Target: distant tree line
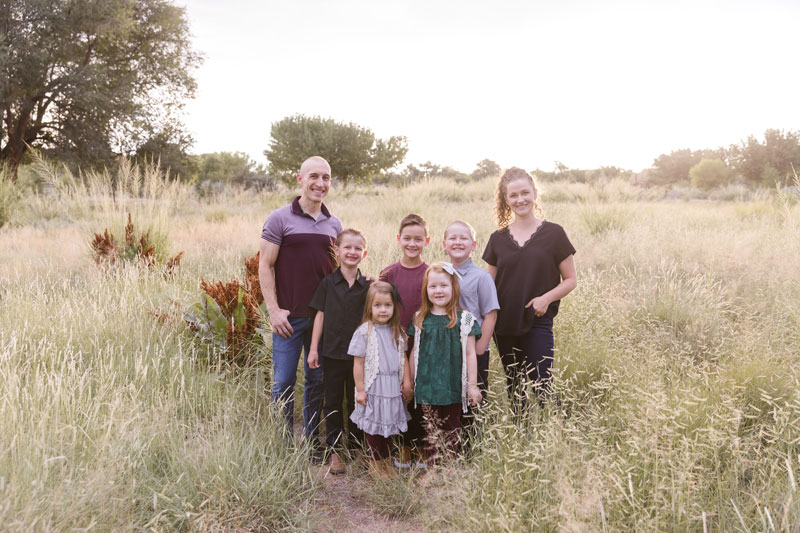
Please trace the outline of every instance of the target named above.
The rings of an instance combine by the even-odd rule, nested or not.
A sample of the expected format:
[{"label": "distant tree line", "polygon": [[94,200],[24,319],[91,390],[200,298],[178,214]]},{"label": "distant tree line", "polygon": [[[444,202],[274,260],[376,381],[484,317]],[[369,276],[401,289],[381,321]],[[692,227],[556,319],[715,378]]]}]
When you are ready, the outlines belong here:
[{"label": "distant tree line", "polygon": [[[186,155],[185,145],[169,140],[180,136],[172,132],[171,136],[155,137],[143,145],[137,152],[137,157],[154,159],[159,158],[162,167],[181,177],[198,181],[257,183],[273,185],[279,181],[292,187],[298,167],[309,154],[320,154],[331,162],[337,181],[346,187],[350,183],[366,183],[404,185],[431,178],[441,178],[464,182],[500,175],[502,169],[494,160],[483,159],[470,174],[428,161],[417,165],[409,164],[397,171],[407,151],[406,138],[393,136],[385,140],[378,139],[369,129],[350,123],[339,123],[331,119],[295,115],[272,124],[270,146],[264,152],[270,164],[266,166],[259,165],[242,152],[195,155]],[[531,172],[541,179],[587,183],[617,178],[632,179],[645,186],[694,186],[705,190],[732,183],[771,187],[791,183],[796,170],[800,170],[800,132],[771,129],[766,131],[763,142],[752,135],[739,144],[724,148],[694,150],[680,149],[656,157],[651,168],[637,175],[633,171],[614,166],[606,166],[595,169],[573,169],[558,161],[554,162],[554,171],[536,169]]]},{"label": "distant tree line", "polygon": [[428,161],[418,165],[409,164],[400,171],[387,173],[375,179],[373,183],[380,184],[405,185],[431,178],[439,178],[450,179],[460,183],[481,179],[492,176],[498,176],[502,170],[499,164],[489,159],[485,159],[477,163],[475,170],[468,174],[457,170],[449,166],[441,166]]},{"label": "distant tree line", "polygon": [[[407,150],[406,140],[403,136],[380,140],[368,129],[351,123],[347,124],[321,118],[296,115],[272,124],[269,149],[264,152],[269,162],[267,166],[258,165],[243,152],[195,155],[186,155],[187,139],[174,132],[152,138],[135,153],[140,158],[159,159],[162,167],[183,178],[199,181],[253,183],[271,186],[278,182],[293,186],[297,169],[308,154],[321,154],[330,161],[338,182],[345,186],[350,183],[366,183],[404,185],[431,178],[445,178],[461,183],[501,174],[502,169],[494,160],[483,159],[470,174],[429,161],[419,164],[409,164],[398,170]],[[706,190],[732,183],[740,183],[756,187],[784,186],[792,182],[796,171],[800,171],[800,131],[766,130],[763,140],[750,136],[739,144],[724,148],[692,150],[683,149],[660,155],[654,159],[652,167],[638,174],[616,166],[606,166],[594,169],[574,169],[557,160],[552,171],[537,169],[530,171],[544,181],[564,181],[588,183],[611,179],[632,179],[643,186],[692,186]]]},{"label": "distant tree line", "polygon": [[[366,183],[404,185],[432,178],[442,178],[461,183],[499,175],[502,169],[494,160],[483,159],[470,174],[429,161],[419,164],[408,164],[400,170],[394,168],[402,161],[407,150],[405,137],[392,137],[386,140],[377,139],[369,129],[353,124],[338,123],[330,119],[297,115],[278,122],[272,125],[270,147],[265,153],[270,165],[260,165],[241,152],[227,152],[195,156],[187,155],[181,145],[159,138],[149,141],[137,152],[137,156],[160,160],[162,167],[184,178],[198,181],[227,182],[265,186],[281,182],[292,187],[298,167],[308,154],[321,154],[330,160],[338,182],[345,186],[349,183]],[[687,149],[678,150],[656,157],[651,168],[635,176],[633,171],[614,166],[606,166],[595,169],[572,169],[557,160],[553,171],[536,169],[531,172],[544,181],[563,181],[589,183],[611,179],[636,179],[637,183],[648,186],[692,186],[707,190],[731,183],[770,187],[791,183],[795,170],[800,170],[800,132],[770,129],[766,131],[763,142],[752,135],[739,144],[724,148],[695,150]]]},{"label": "distant tree line", "polygon": [[266,167],[253,160],[248,154],[241,152],[228,152],[206,153],[198,155],[189,154],[172,144],[166,143],[157,150],[139,151],[134,158],[134,162],[148,164],[153,163],[158,165],[162,171],[180,180],[194,183],[199,187],[207,187],[214,184],[234,184],[256,189],[269,188],[274,188],[276,181],[275,177],[270,175]]},{"label": "distant tree line", "polygon": [[735,182],[755,186],[773,187],[777,184],[783,186],[792,182],[796,171],[800,174],[800,132],[769,129],[765,132],[763,142],[752,135],[740,143],[726,148],[696,150],[684,149],[661,155],[655,159],[652,167],[646,174],[645,184],[653,185],[692,185],[700,188],[707,189]]},{"label": "distant tree line", "polygon": [[557,161],[554,163],[555,171],[545,171],[537,168],[531,172],[535,176],[546,181],[567,181],[579,183],[590,183],[608,179],[619,178],[629,179],[634,172],[614,166],[606,166],[595,169],[570,169],[563,162]]}]

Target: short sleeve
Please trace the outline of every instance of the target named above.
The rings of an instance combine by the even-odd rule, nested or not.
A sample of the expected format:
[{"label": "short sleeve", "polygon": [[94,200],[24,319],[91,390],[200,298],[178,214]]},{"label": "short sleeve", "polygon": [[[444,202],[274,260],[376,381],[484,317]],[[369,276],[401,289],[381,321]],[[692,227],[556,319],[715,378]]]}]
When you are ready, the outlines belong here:
[{"label": "short sleeve", "polygon": [[336,220],[334,224],[336,232],[336,236],[334,236],[334,238],[338,237],[339,234],[343,231],[343,227],[341,221],[336,217],[332,217]]},{"label": "short sleeve", "polygon": [[554,244],[554,258],[557,265],[569,256],[575,254],[576,251],[566,234],[563,227],[559,226],[556,240]]},{"label": "short sleeve", "polygon": [[492,266],[497,266],[497,257],[495,247],[495,243],[497,232],[493,232],[490,236],[483,254],[482,257],[484,261],[488,264]]},{"label": "short sleeve", "polygon": [[477,320],[474,320],[473,323],[471,333],[470,331],[470,336],[475,336],[477,340],[478,339],[480,338],[482,333],[480,325]]},{"label": "short sleeve", "polygon": [[499,310],[500,308],[495,284],[490,275],[484,271],[481,275],[477,284],[478,304],[478,309],[482,317],[494,310]]},{"label": "short sleeve", "polygon": [[379,275],[379,281],[389,282],[390,280],[390,267],[387,267],[382,270],[381,271]]},{"label": "short sleeve", "polygon": [[406,333],[409,339],[413,339],[415,334],[415,326],[413,322],[413,318],[412,317],[412,322],[410,323]]},{"label": "short sleeve", "polygon": [[308,307],[317,311],[325,311],[325,309],[327,290],[329,285],[327,276],[319,283],[311,300]]},{"label": "short sleeve", "polygon": [[262,229],[261,238],[279,246],[282,244],[283,233],[283,222],[279,210],[274,210],[267,218]]},{"label": "short sleeve", "polygon": [[[473,321],[471,330],[468,336],[474,336],[478,340],[481,336],[481,327],[477,319],[474,319]],[[463,313],[469,313],[469,311],[461,310],[459,316],[459,324],[462,321]]]},{"label": "short sleeve", "polygon": [[352,356],[359,357],[365,357],[366,353],[366,346],[367,324],[366,322],[357,328],[350,342],[347,353]]}]

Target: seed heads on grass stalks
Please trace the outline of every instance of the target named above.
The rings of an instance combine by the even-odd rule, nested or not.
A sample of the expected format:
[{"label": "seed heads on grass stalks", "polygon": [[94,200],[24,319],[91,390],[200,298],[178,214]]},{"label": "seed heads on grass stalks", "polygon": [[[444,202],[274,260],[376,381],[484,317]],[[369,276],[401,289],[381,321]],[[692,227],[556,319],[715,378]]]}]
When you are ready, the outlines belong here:
[{"label": "seed heads on grass stalks", "polygon": [[92,256],[98,266],[113,266],[120,262],[134,263],[150,268],[163,265],[167,274],[172,273],[179,265],[183,255],[183,251],[168,259],[163,244],[163,240],[151,238],[149,230],[137,234],[129,212],[125,229],[124,241],[118,242],[113,234],[106,228],[102,234],[96,232],[90,244]]},{"label": "seed heads on grass stalks", "polygon": [[579,214],[583,223],[591,235],[599,235],[613,230],[622,231],[628,227],[632,218],[632,214],[624,207],[584,203]]}]

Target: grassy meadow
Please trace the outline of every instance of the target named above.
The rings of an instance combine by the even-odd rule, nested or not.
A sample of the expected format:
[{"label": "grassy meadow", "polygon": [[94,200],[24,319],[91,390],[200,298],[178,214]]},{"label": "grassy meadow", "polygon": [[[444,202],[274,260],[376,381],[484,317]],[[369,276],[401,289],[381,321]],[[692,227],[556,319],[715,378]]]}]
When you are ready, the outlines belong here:
[{"label": "grassy meadow", "polygon": [[[491,397],[471,460],[452,467],[425,487],[403,479],[375,488],[397,502],[369,500],[376,512],[409,518],[433,531],[798,531],[800,518],[800,206],[776,192],[723,191],[716,200],[665,200],[662,193],[614,181],[595,185],[546,183],[541,197],[547,218],[564,226],[577,250],[579,287],[564,300],[556,324],[555,385],[569,417],[535,407],[524,420],[512,420],[506,404],[499,362],[494,358]],[[118,173],[90,175],[79,181],[40,161],[36,173],[56,185],[51,192],[24,197],[0,238],[0,531],[130,530],[313,530],[325,519],[316,503],[322,489],[301,448],[285,447],[266,392],[269,346],[251,366],[231,372],[208,347],[196,343],[179,314],[199,299],[199,281],[242,278],[243,260],[257,251],[261,226],[270,210],[288,202],[293,192],[231,192],[200,200],[189,186],[166,182],[156,173],[123,166]],[[350,187],[331,191],[326,203],[345,225],[361,228],[369,239],[363,270],[374,273],[398,257],[394,235],[401,216],[414,211],[428,219],[433,241],[424,255],[427,262],[442,258],[441,235],[448,220],[467,219],[478,231],[477,263],[493,226],[494,179],[466,184],[432,181],[404,187]],[[107,227],[119,233],[128,212],[172,253],[186,252],[174,276],[130,265],[100,270],[89,255],[89,239]]]}]

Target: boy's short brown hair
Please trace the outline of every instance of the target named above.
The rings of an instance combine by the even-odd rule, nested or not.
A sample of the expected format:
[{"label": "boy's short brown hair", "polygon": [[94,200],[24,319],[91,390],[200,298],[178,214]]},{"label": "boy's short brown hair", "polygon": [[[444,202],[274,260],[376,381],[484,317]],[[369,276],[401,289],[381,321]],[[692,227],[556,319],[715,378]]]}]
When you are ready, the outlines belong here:
[{"label": "boy's short brown hair", "polygon": [[400,226],[398,231],[398,235],[402,235],[402,232],[406,227],[416,225],[423,227],[426,238],[428,235],[428,230],[427,223],[420,215],[412,213],[408,215],[401,220]]},{"label": "boy's short brown hair", "polygon": [[335,246],[340,246],[342,240],[344,236],[349,235],[356,237],[360,237],[361,238],[365,248],[367,244],[366,238],[360,230],[353,228],[346,228],[339,233],[335,241]]}]

